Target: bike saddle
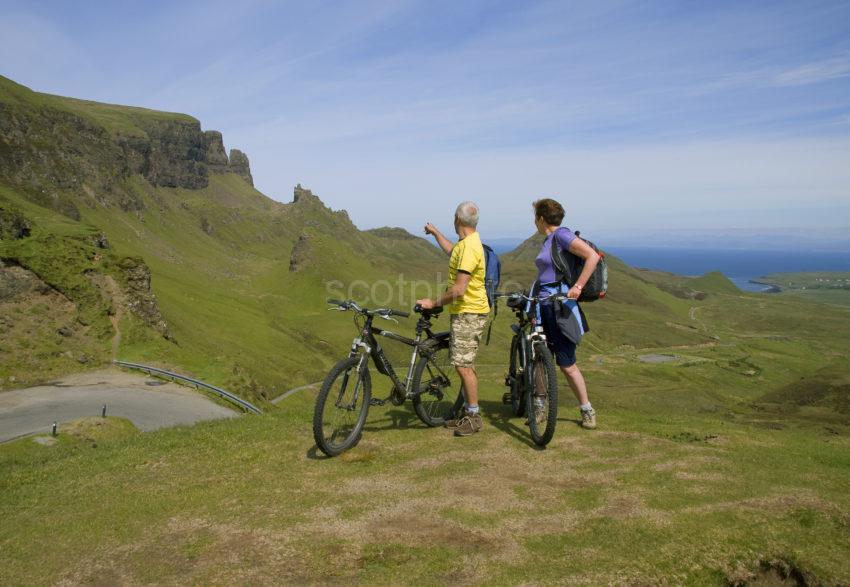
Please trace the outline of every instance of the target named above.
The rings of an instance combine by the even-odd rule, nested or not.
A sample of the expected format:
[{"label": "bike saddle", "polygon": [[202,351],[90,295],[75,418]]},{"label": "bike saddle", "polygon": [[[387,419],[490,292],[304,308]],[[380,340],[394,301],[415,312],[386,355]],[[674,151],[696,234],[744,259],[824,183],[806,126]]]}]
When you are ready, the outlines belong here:
[{"label": "bike saddle", "polygon": [[437,316],[443,312],[443,307],[441,306],[434,308],[430,309],[426,309],[422,308],[418,303],[414,308],[414,311],[421,314],[425,319],[432,317]]}]

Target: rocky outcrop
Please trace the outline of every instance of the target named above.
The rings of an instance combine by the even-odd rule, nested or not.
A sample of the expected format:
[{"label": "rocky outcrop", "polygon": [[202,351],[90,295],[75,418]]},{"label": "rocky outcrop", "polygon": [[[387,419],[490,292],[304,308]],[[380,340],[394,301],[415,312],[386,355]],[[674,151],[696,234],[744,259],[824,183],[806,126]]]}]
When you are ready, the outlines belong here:
[{"label": "rocky outcrop", "polygon": [[46,295],[53,292],[60,296],[55,290],[40,279],[32,272],[19,266],[13,262],[0,260],[0,303],[11,301],[31,293]]},{"label": "rocky outcrop", "polygon": [[290,257],[289,272],[296,272],[309,264],[311,257],[311,251],[310,240],[307,234],[302,233],[293,247]]},{"label": "rocky outcrop", "polygon": [[166,339],[174,340],[167,323],[159,310],[156,297],[151,288],[151,273],[149,268],[141,258],[135,257],[125,257],[119,264],[126,281],[126,302],[129,309],[146,324],[158,332]]},{"label": "rocky outcrop", "polygon": [[22,239],[30,235],[32,227],[29,221],[17,211],[13,209],[6,209],[0,205],[0,240]]},{"label": "rocky outcrop", "polygon": [[222,135],[219,131],[212,130],[204,132],[204,142],[206,158],[206,163],[208,164],[210,171],[217,172],[226,172],[228,167],[229,161],[228,157],[224,148]]},{"label": "rocky outcrop", "polygon": [[231,172],[235,173],[241,177],[253,187],[253,179],[251,174],[249,161],[247,155],[237,149],[231,149],[230,153],[229,168]]},{"label": "rocky outcrop", "polygon": [[319,196],[314,195],[310,189],[303,188],[300,183],[295,186],[293,193],[293,203],[317,202],[323,205],[318,197]]}]

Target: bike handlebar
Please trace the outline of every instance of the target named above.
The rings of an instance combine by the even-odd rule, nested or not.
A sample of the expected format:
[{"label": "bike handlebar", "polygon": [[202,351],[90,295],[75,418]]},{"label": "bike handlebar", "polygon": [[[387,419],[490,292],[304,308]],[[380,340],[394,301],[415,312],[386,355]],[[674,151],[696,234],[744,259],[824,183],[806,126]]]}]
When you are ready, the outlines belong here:
[{"label": "bike handlebar", "polygon": [[411,313],[389,308],[380,308],[373,310],[360,307],[357,303],[352,300],[343,301],[335,299],[328,299],[326,303],[337,306],[344,311],[350,309],[362,314],[369,315],[376,315],[384,317],[394,316],[405,317],[409,317]]},{"label": "bike handlebar", "polygon": [[[496,292],[495,297],[500,298],[513,298],[525,301],[536,302],[541,300],[541,297],[531,297],[522,292]],[[549,300],[560,301],[569,299],[565,293],[557,293],[542,299]]]}]

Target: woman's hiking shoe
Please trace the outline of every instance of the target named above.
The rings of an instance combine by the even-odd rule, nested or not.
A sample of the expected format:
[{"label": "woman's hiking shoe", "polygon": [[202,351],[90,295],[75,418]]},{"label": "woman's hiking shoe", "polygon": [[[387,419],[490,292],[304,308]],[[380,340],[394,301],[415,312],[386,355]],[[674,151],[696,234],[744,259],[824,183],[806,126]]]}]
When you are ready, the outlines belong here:
[{"label": "woman's hiking shoe", "polygon": [[479,431],[483,425],[483,421],[480,414],[476,413],[477,414],[467,414],[459,420],[458,424],[454,429],[454,436],[467,436]]},{"label": "woman's hiking shoe", "polygon": [[595,429],[597,426],[596,418],[596,414],[594,410],[590,409],[591,410],[580,410],[582,419],[581,426],[586,429]]}]

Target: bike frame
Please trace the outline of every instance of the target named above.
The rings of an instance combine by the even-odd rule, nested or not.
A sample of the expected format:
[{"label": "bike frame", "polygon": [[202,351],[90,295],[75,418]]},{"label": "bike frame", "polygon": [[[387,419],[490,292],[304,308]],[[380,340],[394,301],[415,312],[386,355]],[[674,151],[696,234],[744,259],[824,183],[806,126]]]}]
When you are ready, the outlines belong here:
[{"label": "bike frame", "polygon": [[[432,332],[430,319],[420,317],[416,326],[416,334],[414,338],[409,338],[373,325],[374,315],[366,315],[366,319],[358,337],[353,340],[349,357],[360,354],[361,358],[357,368],[358,374],[366,366],[370,356],[379,373],[387,375],[393,383],[394,390],[407,399],[411,398],[413,394],[411,387],[414,373],[415,365],[424,345],[433,339],[445,336],[441,333],[436,334]],[[407,368],[407,372],[402,381],[389,361],[375,335],[400,342],[413,348]],[[426,336],[423,341],[423,332]]]}]

